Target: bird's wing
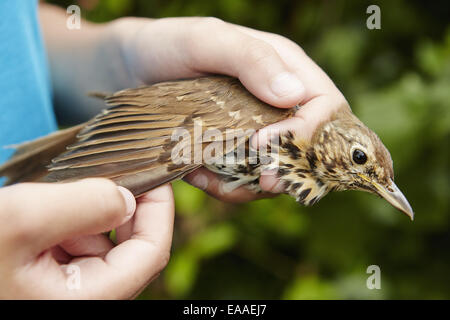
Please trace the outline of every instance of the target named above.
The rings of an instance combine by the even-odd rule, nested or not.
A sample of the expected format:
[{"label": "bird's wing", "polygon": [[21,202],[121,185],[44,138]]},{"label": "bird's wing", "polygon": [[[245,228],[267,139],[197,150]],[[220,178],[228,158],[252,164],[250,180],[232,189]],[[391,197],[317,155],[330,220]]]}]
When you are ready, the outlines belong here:
[{"label": "bird's wing", "polygon": [[[201,132],[211,129],[216,129],[223,133],[221,140],[225,140],[248,134],[247,129],[257,129],[285,118],[292,113],[273,108],[258,100],[245,90],[237,80],[226,77],[210,77],[190,80],[160,83],[147,87],[120,91],[104,99],[109,107],[93,119],[78,133],[76,142],[68,147],[66,152],[53,159],[46,181],[58,181],[91,177],[106,177],[131,190],[135,195],[139,195],[164,183],[180,178],[202,165],[194,153],[195,147],[190,149],[190,158],[180,163],[172,160],[172,150],[183,141],[190,146],[198,137],[197,128],[201,125]],[[184,132],[189,134],[189,140],[182,140],[176,133]],[[229,136],[225,134],[226,130],[235,132]]]}]

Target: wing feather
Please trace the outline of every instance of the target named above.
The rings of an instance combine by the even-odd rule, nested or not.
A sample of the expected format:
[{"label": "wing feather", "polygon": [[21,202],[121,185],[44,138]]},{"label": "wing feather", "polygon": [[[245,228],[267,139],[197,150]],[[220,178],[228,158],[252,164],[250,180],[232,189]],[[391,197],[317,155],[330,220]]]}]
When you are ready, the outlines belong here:
[{"label": "wing feather", "polygon": [[[150,86],[123,90],[105,98],[108,108],[85,125],[77,135],[77,141],[69,146],[66,151],[54,159],[49,167],[50,173],[46,176],[46,181],[61,181],[94,176],[111,178],[117,183],[130,189],[135,195],[139,195],[162,184],[180,178],[202,165],[197,163],[172,163],[171,153],[178,141],[172,141],[172,135],[176,129],[185,129],[193,138],[195,125],[201,122],[203,132],[214,128],[224,133],[227,130],[234,131],[234,137],[244,137],[247,129],[256,130],[266,125],[285,119],[292,114],[292,110],[273,108],[256,98],[245,90],[238,80],[226,77],[208,77],[196,79],[161,83]],[[214,141],[224,141],[231,138],[225,135]],[[229,152],[230,148],[228,144],[222,152]]]}]

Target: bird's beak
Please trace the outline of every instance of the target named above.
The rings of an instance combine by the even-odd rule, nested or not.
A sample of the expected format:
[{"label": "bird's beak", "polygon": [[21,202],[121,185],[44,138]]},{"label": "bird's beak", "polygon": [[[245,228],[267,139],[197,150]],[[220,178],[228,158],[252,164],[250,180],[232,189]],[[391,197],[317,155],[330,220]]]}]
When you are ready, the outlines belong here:
[{"label": "bird's beak", "polygon": [[414,220],[414,213],[409,203],[406,198],[400,190],[391,179],[391,186],[385,187],[363,175],[360,175],[363,179],[371,183],[376,189],[379,195],[387,201],[396,208],[404,213],[409,216],[411,220]]}]

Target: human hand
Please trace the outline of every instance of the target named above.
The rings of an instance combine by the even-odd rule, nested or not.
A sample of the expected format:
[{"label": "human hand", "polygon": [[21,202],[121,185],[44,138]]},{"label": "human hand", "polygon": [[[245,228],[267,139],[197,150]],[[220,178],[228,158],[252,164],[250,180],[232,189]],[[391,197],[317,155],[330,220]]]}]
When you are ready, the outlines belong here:
[{"label": "human hand", "polygon": [[[281,108],[289,108],[299,103],[303,106],[294,117],[260,130],[259,143],[264,143],[263,137],[268,136],[263,131],[267,130],[282,131],[291,130],[304,139],[309,139],[318,125],[329,118],[337,109],[348,107],[346,100],[330,79],[305,53],[297,44],[281,36],[227,23],[215,18],[173,18],[154,20],[131,18],[126,18],[115,22],[114,27],[120,39],[120,46],[125,62],[125,66],[131,81],[135,85],[158,82],[173,79],[201,76],[210,73],[225,74],[239,78],[243,85],[258,98],[274,106]],[[237,189],[230,193],[222,194],[220,186],[220,179],[214,174],[202,168],[184,177],[188,182],[223,200],[238,202],[267,196],[268,194],[256,195],[243,187]],[[274,174],[264,174],[260,180],[261,189],[273,193],[283,192],[283,188]]]},{"label": "human hand", "polygon": [[[135,200],[132,194],[127,190],[106,179],[86,179],[78,182],[61,184],[48,184],[26,183],[0,189],[0,299],[114,299],[133,298],[155,278],[168,262],[173,230],[174,207],[171,187],[167,185],[158,188]],[[116,228],[117,246],[102,233]],[[79,276],[79,282],[71,282],[74,276]],[[80,271],[69,275],[67,270]],[[73,286],[78,283],[79,287]]]}]

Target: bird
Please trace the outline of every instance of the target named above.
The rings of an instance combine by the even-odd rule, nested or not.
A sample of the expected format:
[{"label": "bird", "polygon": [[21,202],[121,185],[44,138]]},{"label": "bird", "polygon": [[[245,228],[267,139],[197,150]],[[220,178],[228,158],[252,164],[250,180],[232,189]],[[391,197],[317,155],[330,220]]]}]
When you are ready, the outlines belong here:
[{"label": "bird", "polygon": [[102,177],[111,179],[118,185],[127,188],[137,197],[161,185],[181,178],[202,166],[222,176],[226,193],[244,185],[255,192],[260,192],[259,179],[264,171],[275,170],[287,194],[295,198],[300,204],[308,206],[315,204],[331,191],[356,190],[365,191],[382,197],[393,206],[413,219],[414,213],[406,198],[394,182],[393,162],[390,154],[377,135],[360,121],[347,106],[342,107],[315,129],[311,139],[306,140],[291,131],[282,132],[271,140],[265,151],[252,147],[251,138],[257,130],[293,116],[302,105],[287,109],[275,108],[253,96],[236,78],[225,76],[207,76],[198,78],[167,81],[141,87],[121,90],[112,94],[94,93],[90,95],[104,100],[107,108],[89,121],[16,146],[16,150],[11,159],[0,167],[0,176],[7,177],[6,185],[28,181],[63,182],[92,177]]}]

